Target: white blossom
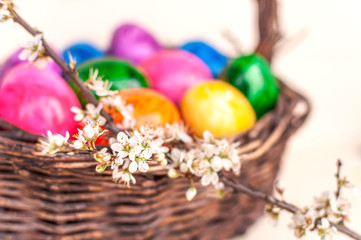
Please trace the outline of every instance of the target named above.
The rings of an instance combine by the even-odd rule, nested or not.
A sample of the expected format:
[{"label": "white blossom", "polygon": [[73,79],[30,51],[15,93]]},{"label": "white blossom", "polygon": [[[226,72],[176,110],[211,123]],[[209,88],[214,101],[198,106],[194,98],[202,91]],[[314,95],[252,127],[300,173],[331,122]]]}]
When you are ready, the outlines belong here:
[{"label": "white blossom", "polygon": [[70,51],[67,52],[69,60],[69,65],[70,69],[74,70],[77,64],[77,62],[76,58],[75,58],[72,56]]},{"label": "white blossom", "polygon": [[94,154],[94,156],[95,160],[99,162],[102,166],[103,165],[107,163],[111,160],[111,154],[107,152],[109,150],[106,148],[104,148]]},{"label": "white blossom", "polygon": [[323,191],[320,197],[315,197],[314,200],[314,205],[315,209],[323,209],[329,205],[329,201],[330,195],[328,191],[324,191],[324,193]]},{"label": "white blossom", "polygon": [[190,201],[195,197],[197,193],[197,189],[194,187],[189,188],[186,192],[186,197],[188,201]]},{"label": "white blossom", "polygon": [[309,224],[307,221],[307,219],[304,213],[298,212],[296,212],[292,217],[292,222],[293,223],[289,224],[289,228],[293,229],[296,237],[299,238],[303,237],[306,233]]},{"label": "white blossom", "polygon": [[68,141],[70,136],[68,131],[66,134],[67,135],[63,136],[59,134],[55,134],[53,135],[48,129],[47,133],[47,137],[45,140],[41,140],[39,145],[42,150],[42,153],[48,153],[53,154],[57,152],[66,150],[69,145]]},{"label": "white blossom", "polygon": [[114,93],[115,92],[110,90],[111,86],[111,83],[107,80],[103,80],[103,78],[99,76],[98,77],[99,72],[98,69],[91,69],[89,74],[89,78],[85,83],[86,86],[91,90],[95,91],[96,95],[97,95],[100,97],[102,97],[114,94]]},{"label": "white blossom", "polygon": [[328,218],[322,218],[319,225],[318,224],[318,228],[324,229],[328,229],[330,226],[330,224],[328,220],[326,219]]},{"label": "white blossom", "polygon": [[94,124],[89,122],[83,129],[84,130],[78,129],[78,133],[74,136],[76,139],[73,143],[73,147],[77,149],[87,149],[86,143],[88,145],[90,149],[94,148],[92,146],[98,137],[108,131],[106,130],[102,130],[100,127],[99,123],[97,122]]},{"label": "white blossom", "polygon": [[169,124],[167,123],[164,130],[164,136],[165,142],[169,142],[173,141],[178,140],[185,143],[192,143],[193,141],[192,137],[189,136],[185,129],[184,125],[182,124],[177,123]]},{"label": "white blossom", "polygon": [[99,104],[96,108],[94,104],[89,103],[85,105],[85,110],[75,107],[71,107],[70,111],[71,110],[74,114],[75,112],[74,120],[76,121],[80,121],[84,123],[88,123],[89,122],[93,124],[95,124],[97,121],[101,127],[102,126],[106,123],[106,119],[102,116],[101,116],[100,112],[102,111],[103,107],[103,106],[100,102]]},{"label": "white blossom", "polygon": [[45,50],[42,44],[43,35],[41,34],[37,34],[34,38],[25,45],[24,48],[20,54],[19,57],[21,60],[27,60],[30,62],[34,62],[37,58],[42,57],[44,56],[45,52]]},{"label": "white blossom", "polygon": [[11,13],[10,9],[14,8],[14,5],[12,0],[0,0],[0,23],[8,20],[13,19],[12,13]]},{"label": "white blossom", "polygon": [[116,111],[121,113],[123,117],[123,121],[120,126],[124,129],[134,129],[135,127],[136,122],[134,116],[134,109],[132,105],[128,104],[118,95],[112,95],[110,96],[101,98],[101,100],[100,100],[102,103],[110,108],[115,108]]},{"label": "white blossom", "polygon": [[112,178],[113,176],[114,181],[120,182],[122,181],[128,186],[130,186],[130,183],[131,181],[134,185],[136,182],[136,180],[133,175],[129,172],[122,170],[119,169],[119,166],[115,166],[113,169]]},{"label": "white blossom", "polygon": [[345,198],[341,197],[340,197],[336,199],[330,199],[329,204],[328,212],[329,218],[333,221],[338,222],[343,220],[348,217],[347,216],[350,208],[350,204]]}]

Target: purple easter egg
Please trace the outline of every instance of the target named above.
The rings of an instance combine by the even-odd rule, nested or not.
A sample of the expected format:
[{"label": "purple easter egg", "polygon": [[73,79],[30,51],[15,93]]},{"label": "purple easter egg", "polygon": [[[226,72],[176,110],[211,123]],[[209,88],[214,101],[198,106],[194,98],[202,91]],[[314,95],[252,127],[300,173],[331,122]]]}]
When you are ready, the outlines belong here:
[{"label": "purple easter egg", "polygon": [[158,42],[151,34],[141,27],[137,25],[131,23],[127,23],[117,28],[113,35],[111,45],[109,50],[109,54],[113,56],[127,60],[134,64],[137,64],[149,57],[163,48],[161,46]]},{"label": "purple easter egg", "polygon": [[140,66],[144,71],[151,82],[154,89],[163,94],[176,103],[179,103],[186,90],[198,83],[212,80],[212,73],[208,66],[200,59],[196,56],[186,51],[180,50],[162,50],[140,64]]},{"label": "purple easter egg", "polygon": [[80,104],[75,94],[62,77],[49,69],[40,69],[32,63],[23,63],[13,68],[5,75],[4,80],[0,87],[0,117],[21,128],[35,134],[45,134],[49,130],[53,133],[58,133],[64,135],[68,130],[71,135],[76,133],[78,124],[74,119],[74,114],[69,110],[73,105],[80,108]]},{"label": "purple easter egg", "polygon": [[[0,83],[7,72],[13,67],[19,64],[28,62],[27,60],[23,60],[19,59],[19,56],[23,49],[19,49],[10,56],[8,58],[0,67]],[[52,60],[49,60],[46,65],[45,68],[55,72],[59,74],[60,75],[62,71],[60,67]]]}]

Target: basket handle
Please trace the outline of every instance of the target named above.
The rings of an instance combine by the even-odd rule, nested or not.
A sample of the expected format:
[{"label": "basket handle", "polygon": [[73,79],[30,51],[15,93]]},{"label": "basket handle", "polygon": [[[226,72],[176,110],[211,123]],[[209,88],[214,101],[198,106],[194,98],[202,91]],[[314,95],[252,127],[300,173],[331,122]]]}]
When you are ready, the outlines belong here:
[{"label": "basket handle", "polygon": [[278,17],[277,13],[277,0],[256,0],[258,4],[258,16],[259,38],[259,42],[255,51],[256,52],[262,55],[270,62],[271,62],[274,51],[275,46],[280,39],[281,39],[281,35],[279,29]]}]

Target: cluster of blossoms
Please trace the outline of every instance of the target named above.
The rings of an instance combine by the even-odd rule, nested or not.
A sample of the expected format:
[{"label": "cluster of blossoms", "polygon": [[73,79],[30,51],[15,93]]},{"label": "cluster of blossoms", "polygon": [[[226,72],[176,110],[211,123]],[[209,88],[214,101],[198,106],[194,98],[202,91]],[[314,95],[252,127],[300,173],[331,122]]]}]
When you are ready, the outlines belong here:
[{"label": "cluster of blossoms", "polygon": [[[233,171],[236,175],[240,175],[241,164],[240,157],[238,153],[238,143],[233,143],[226,139],[215,139],[211,133],[206,130],[203,135],[203,139],[198,139],[194,147],[188,150],[182,150],[177,148],[173,148],[170,155],[172,162],[168,167],[169,169],[168,173],[169,177],[174,178],[181,176],[186,176],[193,175],[200,178],[201,183],[204,187],[212,184],[219,197],[223,196],[224,184],[219,181],[219,174],[222,170],[229,171]],[[190,200],[195,196],[196,192],[194,186],[191,186],[187,195],[188,200]]]},{"label": "cluster of blossoms", "polygon": [[165,154],[169,152],[169,148],[165,145],[175,140],[187,143],[193,139],[182,131],[182,126],[178,124],[172,124],[165,127],[149,128],[145,126],[141,126],[138,131],[137,129],[127,133],[122,132],[118,133],[116,140],[111,141],[111,148],[113,151],[115,157],[111,164],[111,168],[113,169],[113,177],[114,181],[126,183],[129,186],[131,180],[135,184],[135,179],[132,174],[138,170],[141,172],[146,172],[149,170],[149,166],[148,162],[153,160],[157,161],[164,166],[168,164],[168,161]]},{"label": "cluster of blossoms", "polygon": [[[297,238],[301,238],[309,232],[316,232],[318,235],[318,239],[323,240],[332,239],[333,235],[337,233],[337,229],[335,228],[334,224],[338,224],[348,220],[348,211],[350,208],[350,203],[346,199],[341,196],[332,194],[326,191],[321,194],[321,196],[314,198],[314,201],[312,205],[303,209],[298,210],[292,217],[292,223],[288,226],[294,230],[295,235]],[[344,184],[343,187],[350,187],[352,186]]]},{"label": "cluster of blossoms", "polygon": [[159,154],[163,155],[169,150],[167,147],[163,146],[164,142],[161,138],[157,138],[157,136],[153,130],[142,127],[138,130],[133,131],[131,137],[123,132],[118,133],[116,143],[111,144],[111,148],[116,156],[111,166],[113,170],[113,179],[116,181],[123,181],[129,186],[129,180],[135,182],[135,178],[131,175],[138,170],[141,172],[147,172],[149,168],[148,161],[152,160],[153,155],[157,156]]},{"label": "cluster of blossoms", "polygon": [[335,197],[334,195],[330,195],[329,192],[324,192],[320,197],[316,197],[312,206],[306,208],[295,213],[292,218],[293,222],[288,226],[293,229],[296,237],[300,238],[307,234],[307,232],[315,231],[318,233],[319,239],[325,240],[326,239],[331,239],[333,235],[337,232],[336,228],[330,223],[340,223],[348,219],[347,216],[350,205],[344,198],[340,197]]},{"label": "cluster of blossoms", "polygon": [[11,13],[11,9],[15,8],[13,3],[12,0],[0,0],[0,23],[3,22],[7,21],[13,18],[12,14]]},{"label": "cluster of blossoms", "polygon": [[78,129],[78,133],[73,136],[77,139],[71,144],[69,141],[70,136],[68,131],[64,137],[60,134],[52,134],[49,130],[47,133],[47,138],[42,139],[38,145],[40,149],[43,154],[49,153],[50,154],[54,154],[58,152],[70,152],[73,150],[79,150],[81,149],[86,150],[90,150],[92,151],[96,149],[95,144],[96,139],[107,131],[100,128],[99,123],[91,124],[93,123],[87,123],[83,129]]},{"label": "cluster of blossoms", "polygon": [[[346,177],[340,178],[337,173],[338,188],[335,194],[331,194],[327,191],[323,192],[320,197],[315,197],[312,205],[302,208],[295,208],[297,209],[292,216],[292,221],[289,227],[293,230],[296,237],[301,238],[312,232],[317,234],[316,240],[324,240],[333,239],[333,237],[337,232],[336,226],[342,224],[346,221],[348,221],[348,214],[350,207],[350,203],[345,198],[341,196],[342,190],[345,188],[352,189],[355,195],[359,195],[360,190],[351,184]],[[278,207],[269,203],[265,209],[267,214],[274,220],[278,220],[279,214],[283,208]],[[275,186],[275,191],[280,196],[282,201],[286,203],[283,197],[284,188],[277,184]]]}]

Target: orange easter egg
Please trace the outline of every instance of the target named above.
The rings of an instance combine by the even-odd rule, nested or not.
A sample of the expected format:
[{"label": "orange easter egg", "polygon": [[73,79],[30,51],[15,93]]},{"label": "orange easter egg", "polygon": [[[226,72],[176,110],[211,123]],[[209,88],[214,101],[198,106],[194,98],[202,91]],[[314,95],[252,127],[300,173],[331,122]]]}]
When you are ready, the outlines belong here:
[{"label": "orange easter egg", "polygon": [[[157,92],[151,89],[145,88],[134,88],[130,89],[119,90],[118,94],[126,103],[132,105],[134,109],[134,115],[136,122],[136,126],[137,128],[143,125],[147,125],[152,127],[163,126],[167,123],[171,124],[180,121],[180,114],[176,106],[169,100],[164,96]],[[117,112],[113,112],[112,114],[116,123],[120,123],[123,121],[123,117],[121,113]]]}]

